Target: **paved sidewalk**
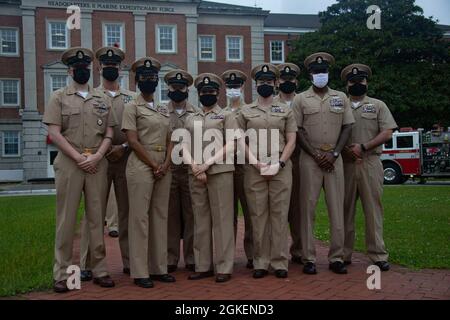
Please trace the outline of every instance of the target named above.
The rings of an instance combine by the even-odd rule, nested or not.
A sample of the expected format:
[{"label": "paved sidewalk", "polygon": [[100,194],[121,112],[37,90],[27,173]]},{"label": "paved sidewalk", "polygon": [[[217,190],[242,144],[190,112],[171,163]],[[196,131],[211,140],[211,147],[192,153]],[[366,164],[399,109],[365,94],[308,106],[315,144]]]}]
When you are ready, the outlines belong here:
[{"label": "paved sidewalk", "polygon": [[[168,284],[155,282],[155,287],[151,289],[142,289],[135,286],[130,278],[122,273],[122,268],[117,240],[106,236],[109,268],[112,276],[116,282],[116,287],[111,289],[100,288],[91,282],[82,284],[82,289],[73,291],[66,294],[56,294],[52,292],[39,292],[26,295],[21,298],[30,299],[65,299],[69,300],[92,299],[98,300],[115,299],[125,300],[130,299],[169,299],[206,300],[210,299],[237,300],[241,299],[250,300],[264,299],[269,300],[277,299],[286,300],[309,299],[337,299],[341,300],[356,299],[370,300],[379,299],[443,299],[450,300],[450,270],[430,270],[412,271],[399,266],[392,266],[391,271],[382,273],[381,280],[382,285],[381,290],[371,291],[367,289],[366,282],[369,275],[365,273],[370,261],[362,254],[357,253],[354,258],[354,262],[348,269],[349,275],[337,275],[328,270],[328,263],[326,258],[328,249],[323,243],[317,241],[318,267],[319,273],[314,276],[302,274],[302,265],[291,264],[289,268],[289,277],[285,279],[278,279],[272,274],[263,279],[253,279],[251,271],[245,268],[246,261],[243,249],[242,241],[239,241],[236,252],[235,270],[231,281],[224,284],[216,284],[213,278],[204,279],[199,281],[190,281],[186,279],[189,273],[182,268],[173,274],[178,279],[176,283]],[[238,239],[243,239],[243,220],[240,219]],[[75,261],[78,261],[78,240],[75,246]]]}]

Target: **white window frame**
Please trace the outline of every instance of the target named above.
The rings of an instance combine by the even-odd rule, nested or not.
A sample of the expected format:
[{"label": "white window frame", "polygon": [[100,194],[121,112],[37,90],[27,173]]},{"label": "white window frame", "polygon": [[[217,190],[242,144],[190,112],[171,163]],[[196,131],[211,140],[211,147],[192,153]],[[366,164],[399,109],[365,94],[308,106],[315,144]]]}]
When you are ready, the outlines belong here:
[{"label": "white window frame", "polygon": [[[216,36],[214,35],[200,34],[202,35],[198,35],[198,53],[199,61],[211,62],[215,62],[216,60]],[[212,39],[212,58],[208,59],[209,58],[202,58],[201,51],[202,51],[201,42],[200,38],[202,37],[211,37]]]},{"label": "white window frame", "polygon": [[[285,46],[284,40],[271,40],[269,43],[270,61],[271,63],[276,64],[280,64],[285,63],[285,50],[284,46]],[[282,50],[281,54],[282,56],[282,60],[273,60],[272,52],[273,54],[272,43],[274,42],[281,42],[281,46]]]},{"label": "white window frame", "polygon": [[66,76],[66,87],[69,83],[69,78],[68,74],[57,73],[54,73],[50,74],[50,83],[49,85],[50,89],[50,93],[52,93],[56,90],[53,89],[53,76]]},{"label": "white window frame", "polygon": [[[21,104],[21,79],[15,78],[0,78],[0,106],[5,107],[19,107]],[[4,101],[3,82],[5,80],[10,80],[17,81],[17,104],[13,104],[5,103]]]},{"label": "white window frame", "polygon": [[[226,38],[225,43],[226,41],[226,61],[231,62],[243,62],[244,60],[244,54],[243,49],[244,51],[243,44],[243,36],[237,35],[227,35]],[[240,38],[240,58],[238,59],[231,59],[229,56],[229,39],[232,38]]]},{"label": "white window frame", "polygon": [[[66,21],[62,20],[47,20],[46,22],[47,36],[47,49],[50,50],[59,51],[63,51],[69,48],[70,44],[70,33],[66,25]],[[53,23],[63,23],[65,26],[64,31],[65,29],[65,46],[63,47],[53,47],[52,45],[51,24]]]},{"label": "white window frame", "polygon": [[[3,131],[2,132],[2,157],[7,158],[14,158],[21,157],[21,138],[20,131],[16,130],[5,130]],[[12,154],[8,154],[8,156],[5,152],[5,132],[16,132],[18,137],[18,153],[13,155]]]},{"label": "white window frame", "polygon": [[165,83],[164,79],[165,73],[164,75],[160,75],[159,79],[158,92],[158,99],[160,103],[166,104],[170,102],[170,100],[167,95],[163,95],[163,85],[164,85],[168,87],[169,86]]},{"label": "white window frame", "polygon": [[[157,24],[156,27],[156,38],[155,36],[156,42],[156,52],[160,54],[176,54],[177,52],[177,25],[175,24]],[[173,28],[172,31],[172,43],[173,49],[171,50],[162,50],[160,47],[160,28],[162,27],[169,27]]]},{"label": "white window frame", "polygon": [[3,52],[3,48],[1,33],[0,35],[0,56],[11,57],[18,57],[20,48],[19,47],[20,43],[19,38],[19,30],[18,28],[10,27],[5,27],[1,26],[0,29],[0,33],[4,32],[2,31],[5,30],[14,30],[16,34],[16,51],[15,53]]},{"label": "white window frame", "polygon": [[116,25],[120,26],[120,49],[125,52],[125,24],[121,22],[108,21],[104,21],[102,25],[102,32],[103,46],[108,46],[107,39],[107,25]]}]

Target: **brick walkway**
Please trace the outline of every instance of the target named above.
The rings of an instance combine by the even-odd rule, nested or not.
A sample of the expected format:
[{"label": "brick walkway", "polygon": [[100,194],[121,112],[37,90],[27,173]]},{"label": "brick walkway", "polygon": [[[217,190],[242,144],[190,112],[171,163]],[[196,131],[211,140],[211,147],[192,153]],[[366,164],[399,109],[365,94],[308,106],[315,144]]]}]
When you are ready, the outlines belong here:
[{"label": "brick walkway", "polygon": [[[82,289],[73,291],[62,295],[51,292],[38,292],[25,295],[25,299],[65,299],[69,300],[90,299],[100,300],[105,299],[166,299],[205,300],[210,299],[237,300],[280,299],[284,300],[307,299],[337,299],[341,300],[354,299],[443,299],[450,300],[450,270],[430,270],[414,271],[398,266],[393,266],[390,272],[382,273],[381,282],[381,290],[373,291],[367,290],[366,281],[369,275],[365,272],[370,261],[362,254],[357,253],[354,257],[354,262],[348,269],[349,275],[336,275],[328,270],[328,263],[326,258],[328,249],[324,244],[317,242],[318,265],[319,272],[316,276],[303,275],[301,265],[291,264],[289,268],[289,277],[285,279],[279,279],[272,275],[256,280],[251,277],[251,271],[245,268],[246,259],[243,250],[242,241],[239,241],[236,252],[235,269],[232,280],[224,284],[216,284],[213,278],[204,279],[199,281],[187,281],[188,272],[182,268],[173,274],[178,282],[170,284],[155,282],[155,287],[151,289],[141,289],[134,285],[131,279],[121,273],[122,268],[117,240],[106,236],[109,269],[112,277],[116,282],[116,287],[112,289],[104,289],[90,283],[82,283]],[[243,221],[241,218],[239,228],[239,239],[243,238]],[[74,250],[78,252],[78,241]],[[78,260],[78,253],[74,259]]]}]

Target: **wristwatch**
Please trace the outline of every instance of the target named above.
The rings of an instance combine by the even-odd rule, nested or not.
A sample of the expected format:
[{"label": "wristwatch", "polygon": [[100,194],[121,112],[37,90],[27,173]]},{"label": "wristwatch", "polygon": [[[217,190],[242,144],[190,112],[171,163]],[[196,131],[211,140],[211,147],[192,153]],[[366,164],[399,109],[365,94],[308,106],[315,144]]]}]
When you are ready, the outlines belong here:
[{"label": "wristwatch", "polygon": [[285,162],[280,160],[279,162],[280,166],[280,168],[285,168],[286,164]]},{"label": "wristwatch", "polygon": [[360,144],[360,146],[363,152],[366,152],[367,150],[367,148],[363,145],[365,144]]},{"label": "wristwatch", "polygon": [[333,157],[336,158],[338,158],[339,157],[339,153],[335,151],[333,153]]},{"label": "wristwatch", "polygon": [[121,145],[125,150],[126,152],[128,149],[128,145],[125,143]]}]

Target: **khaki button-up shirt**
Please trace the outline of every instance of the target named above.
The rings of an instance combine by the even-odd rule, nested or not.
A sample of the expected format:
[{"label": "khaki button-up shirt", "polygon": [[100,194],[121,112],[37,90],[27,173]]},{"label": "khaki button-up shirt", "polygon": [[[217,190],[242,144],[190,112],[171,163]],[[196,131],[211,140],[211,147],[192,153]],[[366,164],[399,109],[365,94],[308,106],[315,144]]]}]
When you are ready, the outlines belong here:
[{"label": "khaki button-up shirt", "polygon": [[121,125],[123,116],[124,106],[132,100],[137,93],[121,88],[117,91],[115,96],[113,97],[109,91],[102,86],[96,88],[104,93],[110,99],[113,113],[116,121],[118,125],[114,127],[114,137],[112,143],[114,145],[120,145],[127,142],[126,134],[121,130]]},{"label": "khaki button-up shirt", "polygon": [[[214,142],[210,141],[204,141],[205,131],[209,129],[217,129],[211,134],[215,137],[218,133],[223,136],[217,138],[223,138],[223,146],[226,142],[226,130],[229,129],[237,130],[238,128],[236,121],[235,115],[227,111],[226,111],[217,105],[210,110],[207,114],[203,110],[199,110],[191,115],[188,116],[185,123],[185,128],[190,132],[191,138],[191,155],[196,161],[194,151],[197,144],[200,142],[194,134],[194,123],[199,123],[203,131],[202,134],[202,163],[209,159],[203,159],[203,153],[206,147]],[[224,164],[213,164],[206,173],[210,175],[225,172],[234,171],[234,164],[226,164],[224,159]],[[191,169],[189,169],[190,173]]]},{"label": "khaki button-up shirt", "polygon": [[145,101],[141,94],[134,98],[129,104],[125,105],[125,109],[123,113],[122,130],[127,130],[136,131],[140,142],[147,150],[161,152],[166,151],[168,139],[170,139],[171,134],[169,113],[167,107],[159,105],[155,102],[149,103]]},{"label": "khaki button-up shirt", "polygon": [[341,132],[342,126],[352,124],[355,122],[350,106],[350,103],[346,95],[342,92],[330,89],[328,91],[323,98],[322,98],[314,92],[313,87],[311,87],[306,91],[297,95],[294,100],[292,106],[298,127],[304,128],[308,136],[310,142],[313,147],[318,149],[324,146],[331,148],[335,147]]},{"label": "khaki button-up shirt", "polygon": [[262,129],[267,129],[267,141],[267,156],[270,156],[272,152],[271,147],[271,141],[272,129],[278,130],[279,153],[282,153],[287,141],[287,133],[293,133],[297,132],[297,127],[295,119],[291,109],[285,104],[273,101],[271,108],[260,107],[256,101],[251,104],[244,106],[238,116],[237,121],[240,128],[248,134],[248,129],[255,129],[257,133],[256,137],[258,149],[257,153],[258,159],[265,161],[267,159],[259,159],[262,155],[260,149],[264,150],[259,132]]},{"label": "khaki button-up shirt", "polygon": [[[349,140],[348,145],[355,143],[359,144],[368,142],[376,137],[382,131],[390,129],[395,129],[398,127],[390,111],[385,103],[377,99],[371,98],[366,96],[356,108],[352,106],[353,115],[355,119],[355,124],[353,125],[351,138]],[[382,145],[373,150],[376,154],[382,154]]]},{"label": "khaki button-up shirt", "polygon": [[43,122],[48,125],[52,124],[61,126],[61,133],[66,139],[77,151],[81,153],[89,151],[94,153],[101,144],[105,136],[107,127],[112,127],[116,126],[116,122],[111,110],[111,105],[109,100],[103,92],[89,87],[87,97],[83,98],[76,90],[73,84],[53,92],[51,97],[44,113]]}]

